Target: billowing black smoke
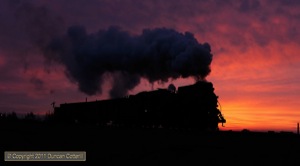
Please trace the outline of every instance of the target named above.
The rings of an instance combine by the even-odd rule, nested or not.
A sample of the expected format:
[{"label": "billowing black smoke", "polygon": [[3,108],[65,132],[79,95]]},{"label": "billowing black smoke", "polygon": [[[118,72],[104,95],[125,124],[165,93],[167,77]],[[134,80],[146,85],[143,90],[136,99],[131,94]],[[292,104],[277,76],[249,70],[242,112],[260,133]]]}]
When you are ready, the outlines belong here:
[{"label": "billowing black smoke", "polygon": [[89,95],[93,95],[102,92],[102,85],[108,78],[111,82],[112,88],[110,92],[111,97],[118,97],[126,95],[128,92],[139,84],[141,78],[145,78],[151,83],[158,81],[162,82],[166,82],[170,79],[193,77],[197,79],[204,79],[210,72],[210,66],[212,59],[210,47],[209,43],[200,44],[190,32],[180,33],[172,29],[163,28],[151,29],[144,29],[141,35],[132,35],[124,31],[117,27],[111,27],[106,30],[101,30],[96,33],[88,34],[84,27],[74,26],[68,29],[67,34],[63,37],[53,40],[47,49],[46,53],[47,57],[63,64],[66,68],[66,74],[71,80],[77,83],[81,91]]}]

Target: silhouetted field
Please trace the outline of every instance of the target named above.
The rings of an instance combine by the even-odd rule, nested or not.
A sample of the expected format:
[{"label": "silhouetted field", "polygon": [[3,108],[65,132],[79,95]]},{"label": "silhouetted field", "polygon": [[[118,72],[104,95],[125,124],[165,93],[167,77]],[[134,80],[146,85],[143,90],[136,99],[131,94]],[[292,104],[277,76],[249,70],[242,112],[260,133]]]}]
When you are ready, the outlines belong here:
[{"label": "silhouetted field", "polygon": [[[104,166],[105,165],[141,165],[200,165],[300,165],[300,138],[298,135],[289,133],[270,133],[222,131],[218,132],[207,132],[180,130],[152,129],[133,129],[107,128],[92,126],[85,126],[61,124],[46,124],[35,122],[30,123],[6,124],[1,124],[1,140],[0,144],[2,155],[2,162],[6,165],[96,165]],[[86,161],[78,162],[13,162],[3,161],[4,151],[86,151]]]}]

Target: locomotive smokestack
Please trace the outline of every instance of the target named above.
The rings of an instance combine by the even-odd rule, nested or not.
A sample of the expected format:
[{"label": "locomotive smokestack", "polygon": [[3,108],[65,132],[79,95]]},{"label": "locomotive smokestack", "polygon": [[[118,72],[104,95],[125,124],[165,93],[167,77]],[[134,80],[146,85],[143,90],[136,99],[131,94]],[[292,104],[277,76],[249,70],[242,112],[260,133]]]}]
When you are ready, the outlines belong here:
[{"label": "locomotive smokestack", "polygon": [[52,41],[44,52],[48,59],[61,63],[65,66],[68,78],[72,81],[78,83],[79,90],[89,95],[93,95],[102,92],[102,85],[105,80],[111,80],[112,89],[110,91],[110,97],[118,97],[127,95],[127,92],[135,87],[140,83],[141,77],[152,83],[157,81],[162,82],[166,82],[170,79],[193,77],[198,80],[203,79],[210,73],[210,66],[212,59],[211,49],[209,43],[200,44],[196,39],[193,34],[189,32],[181,33],[171,29],[164,28],[148,29],[144,29],[140,35],[132,35],[124,31],[117,27],[111,27],[105,30],[101,30],[96,33],[88,34],[84,27],[73,26],[68,29],[67,34]]}]

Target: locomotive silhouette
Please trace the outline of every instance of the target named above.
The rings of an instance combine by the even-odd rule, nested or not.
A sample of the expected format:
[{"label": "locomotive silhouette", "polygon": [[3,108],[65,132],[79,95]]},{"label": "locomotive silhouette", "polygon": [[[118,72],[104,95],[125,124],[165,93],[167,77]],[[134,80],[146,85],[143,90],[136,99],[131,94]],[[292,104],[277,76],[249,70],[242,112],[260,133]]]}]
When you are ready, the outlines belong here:
[{"label": "locomotive silhouette", "polygon": [[55,107],[54,116],[57,121],[68,123],[93,124],[103,126],[131,127],[152,128],[186,129],[209,130],[219,130],[218,123],[226,123],[226,121],[219,109],[218,96],[215,95],[213,85],[211,82],[199,81],[194,84],[180,87],[176,91],[176,87],[171,83],[167,89],[160,89],[152,91],[144,91],[133,95],[129,95],[125,97],[91,102],[69,103],[61,104],[60,107]]}]

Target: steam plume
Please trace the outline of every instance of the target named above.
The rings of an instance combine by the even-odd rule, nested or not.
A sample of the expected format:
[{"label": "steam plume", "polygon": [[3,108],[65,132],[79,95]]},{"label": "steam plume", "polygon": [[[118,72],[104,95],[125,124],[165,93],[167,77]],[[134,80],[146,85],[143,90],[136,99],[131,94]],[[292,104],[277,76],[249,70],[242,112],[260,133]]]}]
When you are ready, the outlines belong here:
[{"label": "steam plume", "polygon": [[102,92],[102,85],[109,74],[111,80],[112,88],[110,92],[111,97],[118,97],[126,95],[128,92],[139,84],[141,78],[146,78],[151,84],[157,81],[166,82],[170,79],[193,77],[199,79],[204,79],[210,72],[210,66],[212,59],[210,47],[209,43],[200,44],[190,32],[180,33],[172,29],[163,28],[149,29],[144,29],[140,35],[132,35],[127,32],[122,30],[118,27],[110,27],[105,30],[100,30],[96,33],[88,34],[83,26],[74,26],[69,28],[65,36],[53,40],[47,48],[46,53],[47,58],[58,62],[66,66],[66,75],[73,81],[77,83],[81,91],[89,95],[93,95]]}]

